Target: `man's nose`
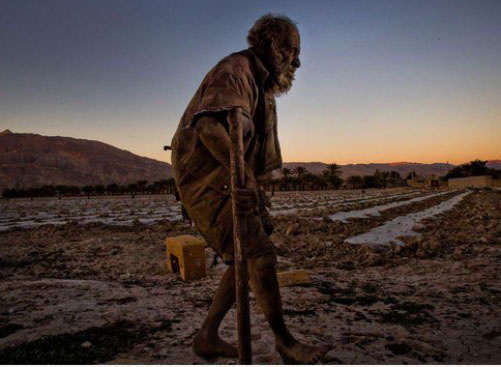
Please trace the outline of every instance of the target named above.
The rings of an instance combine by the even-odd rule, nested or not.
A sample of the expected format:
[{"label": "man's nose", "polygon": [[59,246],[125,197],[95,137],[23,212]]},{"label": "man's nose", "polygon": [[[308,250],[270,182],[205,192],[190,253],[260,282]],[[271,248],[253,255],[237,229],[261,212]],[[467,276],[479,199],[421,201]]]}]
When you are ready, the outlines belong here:
[{"label": "man's nose", "polygon": [[298,57],[295,57],[292,62],[291,64],[296,68],[299,68],[301,64],[301,63]]}]

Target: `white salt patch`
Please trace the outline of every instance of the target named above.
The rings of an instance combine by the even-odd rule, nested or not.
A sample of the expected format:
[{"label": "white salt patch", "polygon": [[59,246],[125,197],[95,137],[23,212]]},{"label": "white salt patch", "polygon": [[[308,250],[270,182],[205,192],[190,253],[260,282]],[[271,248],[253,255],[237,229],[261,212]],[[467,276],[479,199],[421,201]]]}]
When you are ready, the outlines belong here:
[{"label": "white salt patch", "polygon": [[96,222],[114,225],[132,225],[135,218],[139,218],[140,221],[149,224],[159,221],[181,221],[181,206],[175,201],[173,196],[155,195],[148,197],[132,199],[128,197],[118,196],[114,197],[82,198],[63,198],[59,200],[54,198],[16,199],[0,201],[0,231],[4,231],[14,227],[25,228],[32,228],[47,224],[61,225],[73,221],[80,223],[87,223]]},{"label": "white salt patch", "polygon": [[[325,203],[318,205],[316,201],[310,203],[293,205],[289,204],[279,205],[273,205],[270,211],[270,216],[285,215],[289,215],[296,214],[300,209],[304,211],[310,211],[316,209],[322,209],[335,204],[360,203],[371,202],[383,200],[387,200],[395,198],[403,198],[413,196],[417,194],[415,191],[411,193],[407,193],[395,195],[386,196],[376,195],[371,196],[367,196],[360,198],[344,198],[333,200],[326,201]],[[311,218],[314,219],[321,220],[321,218]]]},{"label": "white salt patch", "polygon": [[346,239],[345,241],[351,244],[382,244],[387,245],[393,242],[399,245],[404,245],[403,241],[396,239],[402,236],[417,236],[420,234],[412,230],[422,221],[422,220],[442,213],[451,209],[457,204],[462,201],[464,197],[470,194],[472,192],[465,192],[439,204],[423,211],[409,214],[405,216],[400,216],[392,220],[385,223],[384,225],[374,228],[368,232]]},{"label": "white salt patch", "polygon": [[443,195],[450,192],[441,192],[434,194],[418,197],[403,201],[394,202],[382,205],[378,205],[373,207],[359,210],[345,211],[338,212],[329,216],[330,220],[336,221],[347,222],[348,219],[353,218],[366,218],[369,216],[380,216],[381,212],[388,209],[405,205],[412,203],[422,201],[434,197]]},{"label": "white salt patch", "polygon": [[271,216],[284,215],[290,215],[294,214],[299,210],[296,208],[292,208],[290,209],[274,210],[270,210],[270,214]]}]

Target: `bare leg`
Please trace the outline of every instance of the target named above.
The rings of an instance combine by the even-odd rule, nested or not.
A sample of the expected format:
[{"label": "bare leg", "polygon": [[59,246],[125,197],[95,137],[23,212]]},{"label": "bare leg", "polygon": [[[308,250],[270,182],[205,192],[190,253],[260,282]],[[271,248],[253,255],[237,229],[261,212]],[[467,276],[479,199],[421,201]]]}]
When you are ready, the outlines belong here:
[{"label": "bare leg", "polygon": [[318,347],[314,347],[303,344],[297,341],[290,333],[285,324],[282,313],[282,309],[280,293],[275,269],[276,259],[271,257],[261,257],[248,260],[251,286],[255,296],[275,336],[276,348],[283,360],[287,364],[314,364],[322,358],[330,348],[326,346]]},{"label": "bare leg", "polygon": [[195,337],[193,344],[193,350],[195,354],[205,357],[217,356],[238,357],[238,352],[237,348],[225,342],[219,337],[218,332],[219,327],[224,317],[235,302],[235,283],[234,266],[229,266],[222,278],[219,286],[205,320],[200,330]]}]

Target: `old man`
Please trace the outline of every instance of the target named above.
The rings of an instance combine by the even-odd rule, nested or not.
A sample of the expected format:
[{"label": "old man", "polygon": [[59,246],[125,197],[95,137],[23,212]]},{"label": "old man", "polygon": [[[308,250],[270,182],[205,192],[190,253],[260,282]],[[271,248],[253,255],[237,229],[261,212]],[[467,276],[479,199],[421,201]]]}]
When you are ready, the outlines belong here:
[{"label": "old man", "polygon": [[277,121],[275,97],[290,91],[296,69],[300,67],[300,37],[295,23],[285,16],[264,15],[249,30],[247,38],[249,48],[223,58],[206,76],[184,112],[172,142],[172,163],[177,187],[183,204],[198,230],[209,244],[229,266],[221,281],[206,318],[193,343],[193,351],[200,356],[238,356],[236,348],[222,340],[218,334],[220,324],[226,314],[235,302],[235,279],[233,261],[233,242],[232,209],[230,193],[230,143],[228,121],[229,111],[238,107],[238,118],[244,129],[245,188],[237,193],[237,206],[245,215],[248,236],[247,247],[249,278],[252,290],[275,336],[276,348],[286,363],[315,363],[328,351],[327,347],[315,347],[302,344],[293,337],[285,325],[275,267],[277,261],[273,244],[269,237],[271,229],[258,187],[260,179],[264,178],[273,170],[281,167],[282,161],[277,134]]}]

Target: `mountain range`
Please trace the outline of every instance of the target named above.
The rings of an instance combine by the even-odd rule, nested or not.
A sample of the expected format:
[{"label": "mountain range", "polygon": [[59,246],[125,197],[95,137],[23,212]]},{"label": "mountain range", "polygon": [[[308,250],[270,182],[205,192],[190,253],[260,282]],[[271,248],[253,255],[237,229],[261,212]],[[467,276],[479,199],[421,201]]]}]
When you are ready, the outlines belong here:
[{"label": "mountain range", "polygon": [[14,133],[7,130],[0,133],[0,190],[7,188],[19,188],[38,187],[44,185],[73,185],[78,186],[115,183],[120,184],[134,183],[140,180],[146,180],[150,182],[165,179],[172,176],[170,164],[137,155],[101,142],[89,140],[55,136],[51,137],[34,134]]},{"label": "mountain range", "polygon": [[[149,158],[136,155],[128,151],[97,141],[56,136],[44,136],[36,134],[20,133],[12,133],[9,129],[0,133],[0,191],[6,188],[21,188],[36,187],[44,185],[74,185],[78,186],[115,183],[120,184],[134,183],[140,180],[146,180],[150,183],[172,177],[172,169],[170,164]],[[385,171],[398,171],[404,178],[410,171],[415,171],[418,175],[427,176],[434,174],[438,176],[445,175],[454,165],[446,163],[425,164],[421,163],[397,162],[399,163],[380,163],[340,165],[341,171],[341,177],[346,178],[352,175],[364,175],[373,174],[376,170]],[[292,169],[298,166],[302,166],[312,173],[320,173],[327,167],[327,163],[317,162],[286,162],[283,166]],[[486,165],[492,168],[501,169],[501,160],[490,160]],[[279,177],[280,173],[276,172],[274,176]]]}]

